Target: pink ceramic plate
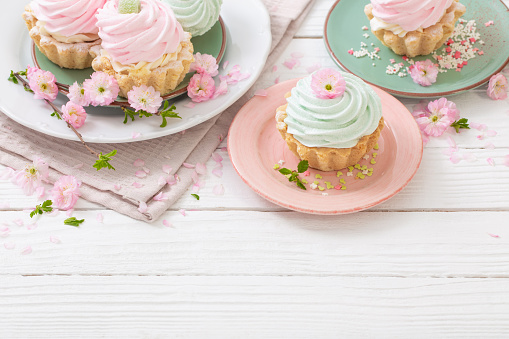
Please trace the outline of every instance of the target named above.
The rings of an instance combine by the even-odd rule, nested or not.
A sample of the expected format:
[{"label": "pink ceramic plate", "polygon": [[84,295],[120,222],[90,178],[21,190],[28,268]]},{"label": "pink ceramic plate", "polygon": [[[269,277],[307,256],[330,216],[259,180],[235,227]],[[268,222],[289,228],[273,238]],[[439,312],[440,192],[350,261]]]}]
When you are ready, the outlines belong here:
[{"label": "pink ceramic plate", "polygon": [[[415,120],[407,109],[395,98],[373,85],[382,102],[385,125],[378,143],[379,147],[374,165],[369,163],[371,159],[360,161],[361,165],[365,164],[374,169],[373,175],[362,180],[347,175],[348,170],[342,170],[343,175],[337,178],[337,172],[323,172],[310,168],[311,176],[303,177],[310,183],[316,180],[324,187],[327,180],[335,187],[343,177],[347,190],[326,189],[322,191],[310,189],[308,184],[306,190],[302,190],[272,167],[281,160],[285,161],[283,167],[296,170],[299,159],[290,152],[275,126],[275,114],[277,107],[286,103],[284,95],[294,87],[299,79],[294,79],[269,87],[267,97],[255,96],[239,111],[229,131],[228,144],[228,151],[234,167],[243,180],[256,192],[266,199],[283,207],[306,213],[319,214],[341,214],[357,212],[374,206],[392,197],[404,188],[414,176],[421,162],[423,149],[421,135]],[[316,174],[322,175],[322,179],[316,179]]]}]

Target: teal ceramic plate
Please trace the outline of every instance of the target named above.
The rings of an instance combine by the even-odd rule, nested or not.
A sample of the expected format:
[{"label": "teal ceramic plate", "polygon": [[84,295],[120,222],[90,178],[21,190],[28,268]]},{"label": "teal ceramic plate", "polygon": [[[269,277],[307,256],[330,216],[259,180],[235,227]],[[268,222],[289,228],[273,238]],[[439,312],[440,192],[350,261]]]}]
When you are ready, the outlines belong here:
[{"label": "teal ceramic plate", "polygon": [[[82,70],[74,70],[62,68],[52,62],[43,54],[39,50],[32,41],[32,57],[35,64],[40,68],[51,72],[55,75],[60,92],[67,95],[69,86],[76,82],[81,83],[86,79],[88,79],[93,72],[93,68],[89,68]],[[208,54],[216,57],[218,65],[224,54],[226,46],[226,31],[224,23],[221,16],[218,21],[208,32],[201,36],[193,37],[191,41],[194,47],[194,53]],[[190,72],[183,81],[171,92],[163,96],[163,99],[171,99],[187,92],[187,86],[192,75]],[[126,99],[119,97],[112,105],[119,105],[126,102]]]},{"label": "teal ceramic plate", "polygon": [[[396,63],[403,62],[402,57],[394,53],[380,42],[369,30],[363,31],[361,26],[369,26],[369,21],[364,12],[364,6],[370,2],[366,0],[338,0],[332,7],[325,22],[324,33],[326,47],[333,60],[343,69],[358,76],[367,82],[377,86],[392,94],[405,97],[434,97],[455,94],[475,88],[487,82],[493,74],[500,72],[509,61],[509,8],[500,0],[460,0],[466,7],[468,11],[461,17],[466,20],[476,20],[477,30],[486,44],[479,48],[484,51],[484,55],[473,58],[461,72],[450,70],[445,73],[439,73],[436,83],[428,87],[424,87],[414,83],[410,76],[401,78],[396,75],[386,75],[386,66],[390,64],[390,59],[395,59]],[[371,43],[380,48],[380,60],[372,60],[368,57],[357,58],[347,52],[351,49],[360,50],[360,42],[365,42],[371,51]],[[495,21],[493,26],[487,27],[483,24],[491,20]],[[417,61],[432,57],[421,56],[412,58]],[[364,38],[363,33],[368,33],[370,38]]]}]

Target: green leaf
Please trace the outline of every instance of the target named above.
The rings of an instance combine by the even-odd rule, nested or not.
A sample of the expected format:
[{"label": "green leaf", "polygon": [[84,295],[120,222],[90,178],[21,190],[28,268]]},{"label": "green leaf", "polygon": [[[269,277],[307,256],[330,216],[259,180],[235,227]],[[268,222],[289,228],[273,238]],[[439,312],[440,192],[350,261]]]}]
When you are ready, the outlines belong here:
[{"label": "green leaf", "polygon": [[297,168],[298,172],[298,173],[302,173],[306,171],[308,169],[309,165],[307,160],[304,160],[300,161]]},{"label": "green leaf", "polygon": [[116,155],[117,151],[118,150],[113,150],[113,151],[105,155],[104,156],[101,152],[98,156],[99,160],[97,160],[93,166],[98,171],[103,168],[107,168],[109,169],[116,170],[115,169],[109,162],[114,155]]},{"label": "green leaf", "polygon": [[296,184],[298,187],[304,190],[307,190],[303,183],[299,180],[298,180]]},{"label": "green leaf", "polygon": [[18,74],[22,76],[27,76],[27,69],[23,70],[25,71],[19,71]]},{"label": "green leaf", "polygon": [[163,109],[159,114],[162,118],[162,123],[159,127],[163,128],[167,126],[167,122],[166,118],[177,118],[182,119],[179,115],[179,114],[173,111],[176,109],[175,105],[172,105],[169,109],[168,107],[169,105],[167,101],[166,100]]},{"label": "green leaf", "polygon": [[283,168],[278,171],[282,174],[285,175],[293,174],[292,173],[292,171],[291,170],[286,168]]},{"label": "green leaf", "polygon": [[51,114],[51,116],[55,116],[58,120],[62,120],[59,114],[55,111]]},{"label": "green leaf", "polygon": [[169,106],[169,102],[166,100],[165,99],[163,106],[163,111],[167,110]]},{"label": "green leaf", "polygon": [[8,77],[8,81],[10,81],[14,83],[14,84],[18,84],[19,83],[18,80],[15,75],[15,72],[11,70],[10,76]]},{"label": "green leaf", "polygon": [[140,118],[146,117],[149,117],[153,115],[153,114],[143,110],[140,110],[135,113],[139,113],[138,114]]},{"label": "green leaf", "polygon": [[50,212],[54,209],[50,206],[52,205],[52,201],[50,200],[45,200],[41,205],[37,205],[34,210],[30,213],[30,217],[32,218],[34,216],[38,214],[42,214],[41,215],[45,212]]},{"label": "green leaf", "polygon": [[468,119],[464,118],[462,118],[452,123],[451,126],[452,127],[456,130],[457,133],[460,133],[459,129],[470,129],[468,122]]},{"label": "green leaf", "polygon": [[64,219],[64,224],[67,225],[77,227],[79,227],[81,223],[82,223],[86,220],[83,219],[79,220],[74,217],[72,217],[65,220]]},{"label": "green leaf", "polygon": [[195,198],[197,199],[195,200],[200,200],[200,199],[199,195],[195,194],[190,194]]},{"label": "green leaf", "polygon": [[24,85],[24,90],[27,92],[34,93],[33,90],[32,91],[29,87],[25,87]]},{"label": "green leaf", "polygon": [[125,118],[123,122],[125,124],[127,123],[129,118],[131,118],[131,121],[134,121],[135,119],[135,112],[126,108],[122,107],[123,112],[124,110]]}]

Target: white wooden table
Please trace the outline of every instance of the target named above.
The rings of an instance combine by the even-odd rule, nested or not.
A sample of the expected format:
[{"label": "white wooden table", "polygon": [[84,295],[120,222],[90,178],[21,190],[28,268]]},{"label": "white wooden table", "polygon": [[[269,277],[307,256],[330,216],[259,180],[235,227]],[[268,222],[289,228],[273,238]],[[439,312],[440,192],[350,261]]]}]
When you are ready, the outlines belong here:
[{"label": "white wooden table", "polygon": [[[289,211],[265,201],[248,188],[236,174],[224,151],[218,150],[225,159],[223,179],[211,175],[213,160],[208,163],[207,185],[200,192],[200,202],[187,193],[155,224],[144,224],[81,199],[73,215],[87,220],[80,228],[64,226],[65,213],[39,219],[37,229],[27,230],[28,209],[36,205],[37,199],[23,195],[22,190],[7,181],[0,181],[0,221],[12,224],[20,217],[26,226],[11,226],[11,234],[0,240],[0,337],[57,337],[236,338],[313,338],[368,337],[376,338],[443,337],[509,337],[509,168],[501,164],[509,151],[509,101],[493,101],[487,97],[484,87],[451,98],[470,121],[486,124],[499,133],[496,137],[478,140],[479,131],[471,130],[454,137],[462,154],[474,154],[478,161],[452,164],[443,152],[449,147],[445,137],[433,140],[425,147],[422,164],[415,178],[399,195],[370,210],[346,216],[312,216]],[[319,0],[303,26],[279,62],[278,72],[264,76],[263,81],[270,87],[278,75],[283,80],[306,75],[306,67],[318,62],[323,66],[334,66],[322,42],[323,20],[334,0]],[[290,70],[280,65],[295,51],[304,52],[300,67]],[[225,188],[224,196],[213,195],[212,188],[220,182]],[[172,229],[161,225],[164,218],[174,223]],[[418,101],[401,99],[409,109]],[[28,244],[32,247],[32,254],[20,254]],[[4,248],[5,241],[17,246],[10,251]],[[60,238],[61,244],[49,242],[50,236]],[[495,149],[483,148],[489,141],[495,145]],[[103,214],[104,223],[96,221],[97,214]],[[495,166],[490,166],[485,159],[494,158]],[[187,209],[186,217],[177,211]]]}]

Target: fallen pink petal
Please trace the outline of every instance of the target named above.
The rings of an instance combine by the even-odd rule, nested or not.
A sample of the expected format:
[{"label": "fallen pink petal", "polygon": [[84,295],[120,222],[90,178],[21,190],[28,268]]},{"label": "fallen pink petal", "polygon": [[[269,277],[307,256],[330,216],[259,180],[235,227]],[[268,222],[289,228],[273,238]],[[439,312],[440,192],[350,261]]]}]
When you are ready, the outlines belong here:
[{"label": "fallen pink petal", "polygon": [[20,253],[23,255],[27,255],[32,253],[32,247],[30,246],[26,246],[25,249],[24,247]]},{"label": "fallen pink petal", "polygon": [[33,230],[37,228],[38,227],[37,223],[35,223],[27,225],[27,229],[29,230]]},{"label": "fallen pink petal", "polygon": [[173,227],[172,223],[165,219],[164,218],[163,222],[162,222],[165,227],[171,227],[169,228]]},{"label": "fallen pink petal", "polygon": [[168,165],[163,165],[162,167],[162,171],[167,174],[170,174],[172,170],[172,167]]},{"label": "fallen pink petal", "polygon": [[82,163],[80,163],[72,167],[75,169],[79,169],[83,167],[85,165]]},{"label": "fallen pink petal", "polygon": [[455,164],[459,163],[462,159],[458,153],[455,153],[450,156],[450,161],[454,164]]},{"label": "fallen pink petal", "polygon": [[488,143],[484,145],[483,148],[493,150],[491,149],[495,149],[495,147],[493,143]]},{"label": "fallen pink petal", "polygon": [[276,65],[275,64],[272,68],[272,72],[276,72],[278,70],[278,66]]},{"label": "fallen pink petal", "polygon": [[22,220],[18,218],[18,219],[13,220],[13,223],[16,224],[16,225],[22,227],[20,226],[24,226],[24,224],[23,220]]},{"label": "fallen pink petal", "polygon": [[70,209],[66,211],[66,215],[70,217],[70,215],[71,217],[74,211],[73,209]]},{"label": "fallen pink petal", "polygon": [[223,69],[226,69],[229,64],[229,61],[227,60],[228,61],[224,61],[223,65]]},{"label": "fallen pink petal", "polygon": [[133,165],[136,167],[141,167],[145,165],[145,161],[141,159],[138,159],[134,161]]},{"label": "fallen pink petal", "polygon": [[488,234],[488,235],[494,238],[500,238],[500,236],[495,234],[489,233]]},{"label": "fallen pink petal", "polygon": [[286,67],[291,70],[292,69],[297,65],[298,61],[297,59],[293,58],[292,59],[288,59],[282,64]]},{"label": "fallen pink petal", "polygon": [[202,175],[206,174],[207,170],[207,169],[205,165],[201,163],[197,163],[195,169],[198,174]]},{"label": "fallen pink petal", "polygon": [[154,196],[153,200],[156,201],[165,201],[169,199],[168,195],[162,192],[160,192],[155,196]]},{"label": "fallen pink petal", "polygon": [[212,170],[212,174],[220,178],[223,176],[223,172],[222,169],[218,168],[216,168]]},{"label": "fallen pink petal", "polygon": [[304,57],[304,53],[300,52],[293,52],[292,54],[291,52],[291,57],[295,59],[299,59],[303,57]]},{"label": "fallen pink petal", "polygon": [[184,216],[186,216],[186,210],[184,209],[179,209],[179,211],[178,212]]},{"label": "fallen pink petal", "polygon": [[489,137],[493,137],[497,135],[497,132],[493,130],[487,130],[485,133],[486,136]]},{"label": "fallen pink petal", "polygon": [[280,76],[279,76],[275,78],[274,83],[277,84],[280,82]]},{"label": "fallen pink petal", "polygon": [[136,188],[140,188],[144,186],[143,184],[136,182],[135,182],[131,185],[134,186]]},{"label": "fallen pink petal", "polygon": [[144,167],[142,168],[145,173],[149,174],[150,173],[150,169],[146,167]]},{"label": "fallen pink petal", "polygon": [[214,185],[213,192],[216,195],[223,195],[224,193],[224,188],[222,184],[219,184],[215,186]]},{"label": "fallen pink petal", "polygon": [[192,109],[197,105],[193,102],[190,102],[186,104],[185,103],[184,107]]},{"label": "fallen pink petal", "polygon": [[187,163],[183,163],[183,165],[185,168],[189,168],[190,169],[195,168],[195,165]]},{"label": "fallen pink petal", "polygon": [[135,139],[140,137],[141,135],[141,133],[137,132],[133,132],[132,135],[132,139]]},{"label": "fallen pink petal", "polygon": [[509,155],[506,155],[504,160],[503,163],[505,166],[509,167]]},{"label": "fallen pink petal", "polygon": [[115,184],[114,187],[114,189],[118,191],[119,190],[123,187],[122,186],[117,184]]},{"label": "fallen pink petal", "polygon": [[50,242],[56,244],[60,244],[61,242],[61,240],[56,236],[50,236],[49,238]]},{"label": "fallen pink petal", "polygon": [[97,213],[96,217],[96,221],[100,223],[103,223],[104,218],[102,213]]},{"label": "fallen pink petal", "polygon": [[212,159],[216,162],[221,162],[223,161],[223,157],[220,154],[216,152],[213,152],[211,158],[212,156]]},{"label": "fallen pink petal", "polygon": [[145,202],[141,201],[140,201],[139,205],[138,210],[140,213],[144,213],[147,212],[148,208],[147,204]]},{"label": "fallen pink petal", "polygon": [[486,159],[487,163],[491,166],[495,166],[495,162],[494,159],[490,158],[488,158]]},{"label": "fallen pink petal", "polygon": [[7,250],[13,250],[15,247],[15,243],[10,242],[6,242],[5,244],[4,242],[4,248]]},{"label": "fallen pink petal", "polygon": [[135,172],[135,176],[139,178],[144,178],[148,175],[147,174],[145,171],[141,170]]}]

